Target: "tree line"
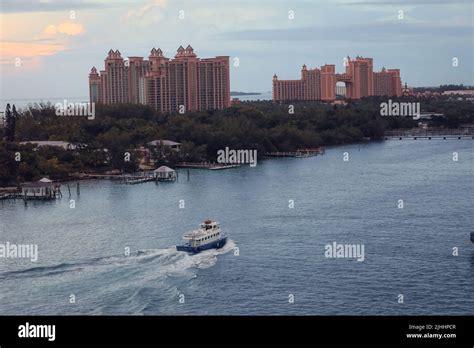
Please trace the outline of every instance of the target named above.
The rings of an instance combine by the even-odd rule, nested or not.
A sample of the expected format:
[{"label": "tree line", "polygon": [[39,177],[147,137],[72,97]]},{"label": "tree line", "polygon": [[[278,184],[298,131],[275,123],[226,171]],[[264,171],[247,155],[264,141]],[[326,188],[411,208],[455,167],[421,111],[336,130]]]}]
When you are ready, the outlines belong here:
[{"label": "tree line", "polygon": [[[95,118],[91,121],[85,117],[61,117],[56,115],[54,106],[49,103],[32,104],[18,111],[6,109],[6,124],[2,131],[0,145],[0,185],[14,185],[21,182],[35,180],[46,175],[53,179],[67,179],[72,173],[89,172],[103,172],[114,169],[126,172],[136,171],[142,154],[140,147],[149,147],[146,143],[158,139],[168,139],[182,143],[180,152],[164,149],[150,148],[150,154],[158,165],[171,165],[183,162],[216,161],[217,151],[226,147],[237,149],[256,149],[260,157],[268,152],[281,151],[293,151],[297,149],[359,142],[365,139],[381,139],[387,129],[409,128],[417,126],[417,121],[404,117],[380,117],[380,105],[386,98],[372,97],[349,102],[345,105],[333,105],[317,102],[301,102],[290,104],[280,104],[269,101],[242,102],[222,110],[196,111],[183,114],[173,113],[162,114],[145,105],[97,105]],[[429,110],[448,114],[447,120],[438,120],[439,124],[454,127],[473,118],[472,103],[450,101],[445,99],[423,101]],[[22,145],[18,142],[36,140],[59,140],[69,142],[74,146],[74,150],[66,150],[56,147],[36,147],[31,144]],[[413,98],[403,97],[397,101],[413,101]],[[124,153],[130,154],[128,161]]]}]

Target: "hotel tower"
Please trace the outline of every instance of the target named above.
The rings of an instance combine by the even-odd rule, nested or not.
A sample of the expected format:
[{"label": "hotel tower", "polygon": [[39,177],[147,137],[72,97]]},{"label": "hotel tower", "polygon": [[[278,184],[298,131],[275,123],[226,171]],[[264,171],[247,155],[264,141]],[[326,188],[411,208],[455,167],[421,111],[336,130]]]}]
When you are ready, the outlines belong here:
[{"label": "hotel tower", "polygon": [[222,109],[230,106],[229,56],[220,56],[202,59],[197,57],[192,47],[188,45],[187,48],[179,47],[173,60],[165,57],[161,49],[152,49],[147,60],[142,57],[130,57],[125,61],[119,51],[110,50],[105,60],[105,68],[98,73],[96,68],[92,67],[89,77],[89,85],[90,101],[105,104],[129,103],[149,105],[161,112],[174,112],[217,109]]},{"label": "hotel tower", "polygon": [[349,57],[344,60],[345,64],[345,72],[341,74],[335,73],[335,65],[325,65],[320,68],[309,69],[304,64],[301,71],[301,78],[298,80],[279,80],[276,74],[273,77],[273,101],[280,101],[317,100],[329,102],[336,100],[336,91],[340,90],[338,85],[336,89],[336,83],[341,82],[345,84],[345,97],[349,99],[359,99],[363,97],[374,96],[401,96],[402,92],[400,74],[400,69],[387,69],[383,68],[381,72],[373,72],[373,58],[357,57],[354,60]]}]

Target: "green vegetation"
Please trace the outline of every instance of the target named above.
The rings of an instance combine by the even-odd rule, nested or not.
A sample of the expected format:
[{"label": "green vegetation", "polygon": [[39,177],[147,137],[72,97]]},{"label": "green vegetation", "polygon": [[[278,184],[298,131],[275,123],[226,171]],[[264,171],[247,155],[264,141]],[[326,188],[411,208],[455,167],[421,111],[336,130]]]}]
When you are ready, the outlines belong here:
[{"label": "green vegetation", "polygon": [[[168,139],[182,143],[180,152],[150,149],[151,156],[158,165],[164,164],[171,165],[183,161],[215,160],[218,150],[227,147],[238,149],[257,149],[260,156],[267,152],[292,150],[303,148],[359,142],[365,138],[380,139],[386,130],[391,129],[416,127],[418,122],[406,117],[391,118],[380,116],[380,103],[387,99],[373,97],[343,105],[331,105],[315,102],[294,103],[294,113],[290,113],[288,105],[274,103],[270,101],[244,102],[226,109],[178,114],[160,114],[146,106],[136,105],[119,105],[113,106],[97,105],[95,119],[90,121],[85,117],[56,116],[54,107],[50,104],[38,104],[19,111],[15,118],[14,143],[11,137],[0,143],[0,185],[14,185],[20,182],[34,180],[46,175],[54,179],[64,179],[76,172],[103,172],[113,169],[129,172],[137,170],[140,156],[139,148],[151,140]],[[443,113],[449,117],[436,120],[438,126],[455,127],[462,123],[474,121],[471,101],[456,101],[441,98],[421,100],[405,97],[397,101],[421,101],[422,110]],[[77,149],[68,151],[57,147],[36,147],[30,144],[22,146],[19,142],[29,140],[61,140],[74,144]],[[10,135],[8,128],[1,130],[0,139]],[[125,160],[125,152],[131,153],[130,161]],[[14,158],[20,153],[21,160]]]},{"label": "green vegetation", "polygon": [[11,142],[15,140],[16,119],[18,116],[15,105],[14,104],[12,110],[10,104],[6,104],[5,119],[5,138],[6,140]]},{"label": "green vegetation", "polygon": [[438,87],[417,87],[413,89],[416,92],[426,92],[424,91],[437,92],[442,93],[446,91],[466,90],[470,90],[474,89],[474,86],[465,86],[462,84],[458,85],[451,84],[447,85],[442,85]]}]

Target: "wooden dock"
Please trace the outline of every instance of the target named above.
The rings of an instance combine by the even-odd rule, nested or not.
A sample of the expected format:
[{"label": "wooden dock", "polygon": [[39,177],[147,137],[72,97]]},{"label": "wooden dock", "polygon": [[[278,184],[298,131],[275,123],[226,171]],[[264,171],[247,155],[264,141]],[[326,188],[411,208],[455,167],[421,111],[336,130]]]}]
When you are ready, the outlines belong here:
[{"label": "wooden dock", "polygon": [[223,164],[221,165],[213,166],[207,169],[212,170],[220,170],[234,168],[240,167],[240,164]]},{"label": "wooden dock", "polygon": [[13,198],[17,198],[20,194],[21,192],[18,187],[10,186],[12,187],[4,187],[0,188],[0,200],[4,200]]},{"label": "wooden dock", "polygon": [[216,170],[218,170],[227,169],[240,167],[240,164],[225,164],[206,162],[183,162],[175,166],[178,168],[203,169]]},{"label": "wooden dock", "polygon": [[425,136],[415,135],[399,135],[397,136],[386,136],[385,135],[384,140],[392,140],[396,139],[400,140],[409,139],[415,140],[422,139],[432,140],[433,139],[440,139],[447,140],[451,139],[458,140],[474,140],[474,136],[458,135],[429,135]]},{"label": "wooden dock", "polygon": [[147,176],[145,177],[125,177],[124,179],[124,183],[126,184],[130,184],[130,185],[143,183],[152,181],[156,181],[155,177]]},{"label": "wooden dock", "polygon": [[21,198],[21,193],[3,193],[5,194],[0,194],[0,200],[13,199],[17,198]]},{"label": "wooden dock", "polygon": [[115,180],[123,180],[123,175],[121,174],[85,174],[81,177],[84,179],[96,179]]},{"label": "wooden dock", "polygon": [[62,197],[61,186],[60,182],[53,182],[48,179],[48,181],[41,181],[46,179],[44,177],[43,179],[35,182],[29,182],[23,183],[18,187],[0,188],[0,200],[15,199],[22,199],[25,203],[30,200],[54,200]]},{"label": "wooden dock", "polygon": [[297,149],[296,151],[280,152],[269,152],[265,154],[265,157],[291,157],[302,158],[313,157],[325,153],[325,148],[323,147],[319,147],[321,148],[317,148]]},{"label": "wooden dock", "polygon": [[143,183],[152,181],[156,181],[156,178],[152,175],[148,173],[145,174],[142,173],[138,174],[131,175],[115,174],[84,174],[83,179],[92,179],[113,180],[120,181],[126,184],[130,184],[130,185]]},{"label": "wooden dock", "polygon": [[387,131],[384,136],[384,140],[392,140],[396,139],[398,140],[409,139],[413,140],[424,139],[430,140],[435,139],[440,139],[447,140],[451,139],[460,140],[466,139],[473,140],[474,138],[474,130],[470,129],[459,130],[457,129],[449,129],[443,130],[441,129],[431,130],[411,129],[413,130],[399,131],[401,130],[393,131]]}]

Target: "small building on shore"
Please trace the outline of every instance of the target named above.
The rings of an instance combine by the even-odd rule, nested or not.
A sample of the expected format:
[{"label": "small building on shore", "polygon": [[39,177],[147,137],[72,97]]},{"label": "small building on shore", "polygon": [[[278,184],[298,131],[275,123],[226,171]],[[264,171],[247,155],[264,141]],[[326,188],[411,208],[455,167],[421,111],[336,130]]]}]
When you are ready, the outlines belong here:
[{"label": "small building on shore", "polygon": [[140,169],[145,170],[149,170],[155,167],[157,159],[164,159],[174,155],[180,151],[181,147],[181,143],[175,142],[176,141],[158,139],[149,142],[144,146],[140,147],[137,154],[139,158],[139,165]]},{"label": "small building on shore", "polygon": [[177,179],[177,175],[176,171],[166,166],[162,166],[157,169],[153,171],[154,176],[157,181],[174,181]]},{"label": "small building on shore", "polygon": [[158,139],[158,140],[151,141],[147,143],[148,146],[152,146],[166,148],[175,151],[179,151],[181,146],[181,143],[175,142],[176,141]]},{"label": "small building on shore", "polygon": [[22,145],[31,144],[32,144],[39,148],[48,146],[61,148],[65,150],[75,150],[77,149],[76,145],[73,144],[69,142],[61,141],[24,141],[19,143]]},{"label": "small building on shore", "polygon": [[40,180],[35,182],[25,183],[21,185],[21,190],[22,188],[21,194],[24,199],[53,199],[60,194],[59,185],[55,184],[49,178],[44,178]]}]

